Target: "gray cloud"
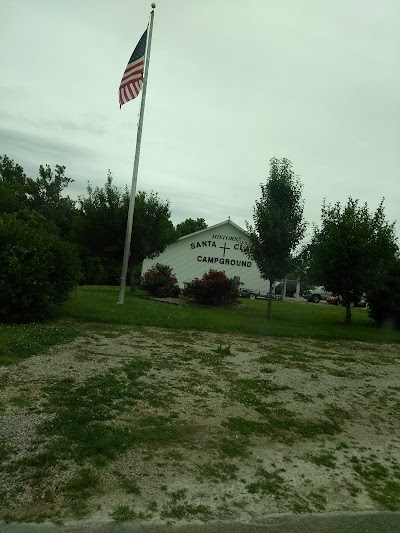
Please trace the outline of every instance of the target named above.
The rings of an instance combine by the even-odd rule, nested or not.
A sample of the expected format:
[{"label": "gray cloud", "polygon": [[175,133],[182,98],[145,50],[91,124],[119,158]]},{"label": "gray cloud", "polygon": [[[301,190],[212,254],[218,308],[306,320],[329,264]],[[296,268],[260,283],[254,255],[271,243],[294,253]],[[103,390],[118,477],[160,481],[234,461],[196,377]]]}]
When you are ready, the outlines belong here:
[{"label": "gray cloud", "polygon": [[[139,174],[138,189],[157,190],[162,198],[169,198],[175,223],[187,217],[204,217],[210,225],[230,217],[242,227],[246,219],[251,221],[253,204],[260,194],[259,184],[268,174],[268,161],[273,156],[290,158],[304,186],[305,216],[311,222],[318,222],[323,199],[345,202],[349,195],[375,208],[384,196],[388,220],[399,218],[400,116],[399,32],[400,6],[395,0],[371,0],[361,5],[357,0],[286,2],[208,0],[184,3],[172,0],[157,6]],[[127,60],[148,20],[148,5],[115,0],[112,6],[103,0],[61,3],[5,0],[6,21],[0,37],[0,64],[2,75],[0,90],[1,150],[35,173],[40,163],[64,164],[75,181],[71,195],[84,194],[88,178],[95,186],[104,184],[108,167],[112,169],[117,186],[130,186],[139,103],[139,99],[118,109],[117,88]],[[12,57],[4,51],[13,49]]]}]

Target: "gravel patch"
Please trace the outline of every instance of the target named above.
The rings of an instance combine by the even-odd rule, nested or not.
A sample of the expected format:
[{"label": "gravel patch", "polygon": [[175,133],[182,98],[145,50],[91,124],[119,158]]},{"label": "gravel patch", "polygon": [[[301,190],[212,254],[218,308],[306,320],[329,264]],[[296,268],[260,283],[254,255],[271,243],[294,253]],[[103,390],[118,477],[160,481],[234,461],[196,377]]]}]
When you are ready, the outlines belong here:
[{"label": "gravel patch", "polygon": [[[391,345],[250,337],[146,328],[119,327],[100,334],[92,334],[33,357],[16,366],[0,368],[1,391],[0,442],[3,452],[3,467],[0,476],[0,500],[3,516],[24,520],[48,519],[70,521],[86,516],[93,520],[104,521],[129,516],[152,523],[235,519],[245,522],[273,513],[379,509],[400,507],[400,488],[396,494],[396,485],[400,480],[400,397],[399,346]],[[118,404],[101,427],[128,429],[133,441],[101,464],[87,459],[77,461],[69,449],[56,462],[46,463],[43,455],[57,440],[57,433],[47,434],[40,429],[56,417],[49,404],[53,387],[69,379],[71,394],[97,377],[108,376],[120,383],[128,383],[124,366],[136,360],[150,363],[137,382],[141,392],[127,408],[121,409]],[[139,439],[141,435],[160,420],[175,428],[177,434],[164,441],[162,431],[158,440],[151,431],[148,441]],[[83,486],[80,499],[72,495],[72,481],[84,471],[97,472],[96,484]],[[40,453],[42,462],[39,468],[35,462]]]}]

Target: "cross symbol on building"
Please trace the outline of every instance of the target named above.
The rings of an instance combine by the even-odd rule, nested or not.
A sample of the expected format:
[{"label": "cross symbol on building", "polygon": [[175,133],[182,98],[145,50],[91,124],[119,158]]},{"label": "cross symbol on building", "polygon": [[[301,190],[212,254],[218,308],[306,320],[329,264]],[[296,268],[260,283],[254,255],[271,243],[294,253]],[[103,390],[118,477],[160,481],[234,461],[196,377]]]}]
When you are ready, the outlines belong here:
[{"label": "cross symbol on building", "polygon": [[219,248],[223,248],[224,251],[223,256],[224,257],[225,257],[225,253],[226,249],[230,249],[230,247],[227,247],[226,244],[225,242],[223,247],[221,247]]}]

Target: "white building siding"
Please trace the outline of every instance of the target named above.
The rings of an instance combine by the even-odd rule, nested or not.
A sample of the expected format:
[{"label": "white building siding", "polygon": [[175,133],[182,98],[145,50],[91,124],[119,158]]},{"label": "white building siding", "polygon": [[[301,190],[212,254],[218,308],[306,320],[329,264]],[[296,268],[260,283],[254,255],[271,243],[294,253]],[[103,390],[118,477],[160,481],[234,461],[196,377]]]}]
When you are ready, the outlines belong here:
[{"label": "white building siding", "polygon": [[190,281],[195,277],[201,278],[205,272],[212,269],[225,271],[228,277],[238,276],[245,287],[256,290],[269,290],[269,282],[262,279],[256,264],[243,253],[241,246],[248,240],[247,233],[229,220],[206,229],[183,237],[175,243],[167,247],[165,251],[153,260],[145,259],[142,268],[142,274],[157,263],[165,264],[170,266],[178,279],[179,286],[183,287],[184,283]]}]

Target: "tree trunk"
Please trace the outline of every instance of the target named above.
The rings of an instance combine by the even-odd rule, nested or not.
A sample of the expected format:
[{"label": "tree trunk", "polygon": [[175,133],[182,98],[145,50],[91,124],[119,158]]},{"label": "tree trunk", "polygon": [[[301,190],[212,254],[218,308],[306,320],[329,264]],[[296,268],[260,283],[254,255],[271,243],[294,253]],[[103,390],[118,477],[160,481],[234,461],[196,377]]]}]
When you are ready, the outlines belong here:
[{"label": "tree trunk", "polygon": [[267,313],[267,321],[269,321],[271,316],[271,312],[272,296],[272,291],[274,283],[274,281],[272,280],[270,280],[269,299],[268,298]]},{"label": "tree trunk", "polygon": [[352,325],[351,324],[351,312],[350,301],[348,300],[347,299],[346,308],[345,325],[348,326]]}]

